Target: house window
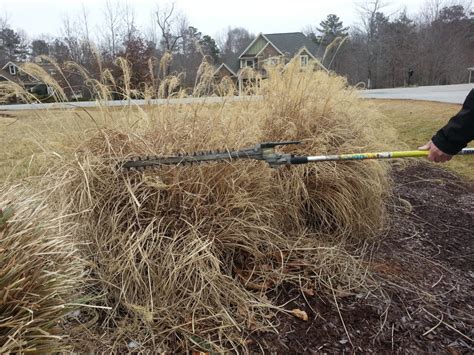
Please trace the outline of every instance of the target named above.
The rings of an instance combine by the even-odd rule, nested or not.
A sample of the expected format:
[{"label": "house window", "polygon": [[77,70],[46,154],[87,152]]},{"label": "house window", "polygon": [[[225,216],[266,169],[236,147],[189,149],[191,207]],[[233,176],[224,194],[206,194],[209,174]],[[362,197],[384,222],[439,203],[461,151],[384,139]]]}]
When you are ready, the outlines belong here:
[{"label": "house window", "polygon": [[10,65],[9,67],[9,71],[11,75],[15,75],[16,73],[16,67],[14,65]]},{"label": "house window", "polygon": [[272,57],[268,59],[268,63],[271,65],[278,65],[279,63],[279,58],[277,57]]},{"label": "house window", "polygon": [[309,65],[308,64],[308,55],[301,55],[300,58],[300,63],[302,67],[305,66]]},{"label": "house window", "polygon": [[242,68],[249,67],[254,68],[255,63],[254,59],[241,59],[240,63],[240,67]]}]

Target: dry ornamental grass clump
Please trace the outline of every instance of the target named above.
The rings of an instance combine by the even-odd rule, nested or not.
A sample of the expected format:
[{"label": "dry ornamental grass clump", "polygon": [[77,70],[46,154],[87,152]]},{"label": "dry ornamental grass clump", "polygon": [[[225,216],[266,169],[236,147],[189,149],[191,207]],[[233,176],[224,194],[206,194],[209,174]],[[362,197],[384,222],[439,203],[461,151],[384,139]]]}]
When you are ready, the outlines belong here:
[{"label": "dry ornamental grass clump", "polygon": [[[117,351],[159,349],[163,351],[196,349],[218,351],[245,347],[247,337],[253,332],[272,329],[272,315],[276,310],[284,311],[284,306],[275,304],[268,294],[284,282],[298,284],[304,289],[319,292],[354,292],[370,286],[363,264],[366,242],[381,233],[384,219],[383,199],[390,195],[386,163],[376,161],[366,162],[327,163],[271,169],[262,161],[238,161],[187,166],[165,166],[154,171],[126,172],[118,168],[118,162],[136,155],[163,155],[200,150],[243,148],[259,142],[297,139],[305,142],[294,152],[319,154],[378,149],[380,145],[374,138],[376,113],[355,94],[342,79],[320,71],[302,71],[295,63],[283,70],[274,69],[258,90],[263,100],[233,103],[159,106],[147,112],[130,108],[126,115],[116,111],[114,120],[97,121],[96,133],[76,149],[75,161],[61,166],[61,173],[47,177],[60,194],[62,205],[81,225],[76,232],[76,238],[85,243],[81,253],[89,260],[91,280],[103,306],[112,307],[98,317],[96,336],[88,340]],[[102,117],[114,116],[114,112],[103,107]]]},{"label": "dry ornamental grass clump", "polygon": [[[297,149],[291,148],[295,154],[308,155],[339,154],[350,152],[376,151],[384,148],[377,136],[390,141],[390,132],[378,126],[377,121],[378,114],[366,104],[360,101],[354,89],[347,88],[344,78],[329,75],[322,71],[300,73],[298,66],[294,65],[281,73],[273,73],[268,81],[264,82],[265,101],[262,116],[264,120],[263,124],[264,140],[272,141],[285,140],[300,140],[306,143]],[[300,220],[300,226],[309,224],[315,233],[323,234],[332,241],[363,241],[371,238],[381,231],[384,221],[383,195],[389,195],[389,183],[387,175],[387,164],[379,161],[351,162],[328,162],[307,165],[303,168],[282,169],[279,183],[284,189],[283,194],[291,198],[295,216],[294,221]]]},{"label": "dry ornamental grass clump", "polygon": [[[12,278],[1,278],[6,285],[22,285],[8,291],[13,301],[5,304],[10,315],[2,320],[0,337],[5,335],[4,351],[19,351],[11,345],[26,339],[40,349],[55,349],[57,339],[45,334],[53,334],[81,269],[75,262],[73,250],[76,244],[87,266],[86,287],[75,295],[89,299],[94,309],[81,310],[78,324],[68,319],[65,327],[76,350],[107,351],[168,351],[191,350],[218,351],[245,349],[247,339],[262,330],[272,331],[275,312],[288,310],[273,299],[276,290],[288,283],[298,285],[307,293],[351,294],[374,286],[366,269],[368,243],[383,232],[385,216],[384,200],[391,195],[387,164],[380,161],[321,163],[272,169],[265,162],[244,160],[188,166],[165,166],[154,171],[128,172],[119,169],[120,162],[133,156],[165,155],[203,150],[246,148],[265,141],[300,140],[305,144],[282,148],[287,152],[313,155],[382,150],[377,136],[389,140],[391,134],[378,124],[378,114],[347,85],[345,80],[322,71],[302,70],[296,62],[283,68],[268,68],[269,78],[264,80],[249,72],[258,85],[247,90],[263,99],[251,97],[234,102],[225,98],[220,103],[168,104],[156,106],[112,108],[106,105],[108,99],[118,93],[126,97],[180,97],[186,94],[179,91],[181,75],[163,77],[140,94],[126,83],[131,76],[129,65],[123,60],[117,62],[123,71],[124,88],[119,89],[110,71],[104,70],[100,79],[87,78],[88,73],[70,62],[98,94],[100,110],[71,112],[77,119],[55,119],[58,125],[43,130],[48,137],[36,137],[44,159],[52,170],[40,179],[40,186],[48,191],[49,210],[36,198],[20,198],[13,217],[2,230],[0,260]],[[231,96],[231,86],[214,83],[210,66],[203,63],[193,96],[205,96],[213,92]],[[35,112],[45,122],[53,112]],[[35,279],[22,277],[33,269]],[[11,248],[12,241],[24,248]],[[30,287],[41,291],[22,292]],[[40,294],[52,296],[35,299]],[[52,252],[60,244],[60,251]]]},{"label": "dry ornamental grass clump", "polygon": [[28,352],[43,353],[58,352],[66,349],[65,334],[58,321],[74,309],[73,303],[79,297],[76,292],[82,280],[83,265],[78,256],[75,244],[71,238],[72,225],[64,222],[64,217],[59,216],[44,203],[45,194],[33,194],[33,191],[17,187],[0,187],[0,353],[23,353]]}]

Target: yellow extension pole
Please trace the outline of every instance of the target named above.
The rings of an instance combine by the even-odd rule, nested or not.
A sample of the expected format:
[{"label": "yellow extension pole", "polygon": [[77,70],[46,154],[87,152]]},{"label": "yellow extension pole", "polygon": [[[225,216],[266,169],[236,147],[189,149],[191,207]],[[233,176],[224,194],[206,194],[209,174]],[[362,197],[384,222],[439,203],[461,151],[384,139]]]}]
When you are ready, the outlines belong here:
[{"label": "yellow extension pole", "polygon": [[[332,155],[310,156],[305,157],[307,162],[335,161],[346,160],[354,160],[377,159],[384,159],[403,158],[420,157],[424,157],[428,156],[428,150],[413,150],[411,151],[402,151],[384,152],[362,153],[348,154]],[[474,154],[474,148],[465,148],[456,155],[463,155]],[[305,163],[302,161],[298,161],[297,164]]]}]

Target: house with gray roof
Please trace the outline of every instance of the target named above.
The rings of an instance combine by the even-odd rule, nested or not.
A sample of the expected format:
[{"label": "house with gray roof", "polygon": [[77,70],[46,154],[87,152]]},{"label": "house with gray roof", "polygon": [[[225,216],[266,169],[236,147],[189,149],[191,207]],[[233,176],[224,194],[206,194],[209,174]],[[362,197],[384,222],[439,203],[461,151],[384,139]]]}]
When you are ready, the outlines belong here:
[{"label": "house with gray roof", "polygon": [[215,72],[215,76],[219,79],[227,77],[233,80],[238,87],[240,92],[248,79],[245,74],[247,68],[251,68],[258,72],[264,78],[266,77],[265,64],[271,64],[275,65],[282,64],[287,64],[292,58],[299,58],[300,66],[307,66],[311,60],[320,60],[324,53],[324,48],[315,44],[313,41],[301,32],[294,32],[292,33],[281,33],[265,34],[261,33],[252,41],[242,53],[219,65]]},{"label": "house with gray roof", "polygon": [[[43,95],[52,95],[52,89],[48,86],[41,80],[32,74],[26,71],[23,66],[24,63],[8,61],[0,70],[0,81],[6,81],[14,83],[20,86],[29,92],[35,93],[36,92]],[[57,70],[52,64],[39,62],[35,64],[40,66],[49,75],[53,77],[57,74]]]}]

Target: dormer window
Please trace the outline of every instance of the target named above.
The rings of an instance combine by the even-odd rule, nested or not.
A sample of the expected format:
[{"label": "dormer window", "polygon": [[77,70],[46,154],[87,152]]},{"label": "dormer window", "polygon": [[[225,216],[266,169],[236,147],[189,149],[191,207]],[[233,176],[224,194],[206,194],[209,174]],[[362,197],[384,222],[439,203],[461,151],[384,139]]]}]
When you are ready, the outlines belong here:
[{"label": "dormer window", "polygon": [[300,58],[300,63],[302,67],[307,66],[308,64],[308,55],[301,55]]},{"label": "dormer window", "polygon": [[16,66],[12,64],[10,65],[9,66],[9,71],[10,75],[16,75]]},{"label": "dormer window", "polygon": [[240,63],[240,67],[242,68],[249,67],[254,68],[254,59],[241,59]]}]

